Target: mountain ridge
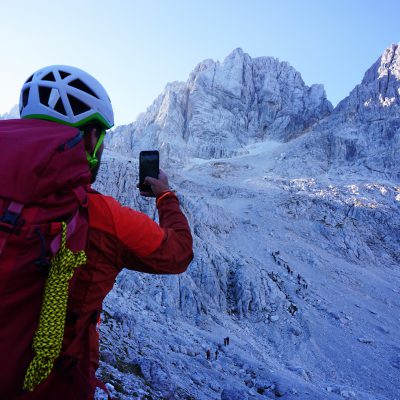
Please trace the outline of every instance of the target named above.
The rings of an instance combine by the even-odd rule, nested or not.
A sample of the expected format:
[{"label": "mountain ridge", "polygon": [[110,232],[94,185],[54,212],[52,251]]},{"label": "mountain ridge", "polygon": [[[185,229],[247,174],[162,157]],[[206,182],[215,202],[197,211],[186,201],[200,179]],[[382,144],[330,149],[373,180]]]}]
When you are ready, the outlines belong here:
[{"label": "mountain ridge", "polygon": [[[119,145],[118,131],[130,131],[133,138],[148,137],[147,145],[159,148],[165,157],[178,163],[188,157],[213,158],[238,154],[242,146],[252,141],[269,138],[285,141],[298,131],[305,129],[332,110],[332,106],[326,98],[323,86],[319,85],[306,86],[299,73],[288,64],[271,57],[260,57],[253,59],[240,49],[236,49],[221,63],[210,60],[199,63],[184,84],[167,85],[166,89],[148,109],[146,113],[141,114],[136,122],[128,126],[116,128],[107,142],[109,148],[120,152],[128,151],[123,144]],[[289,95],[292,84],[296,87],[296,91]],[[174,150],[168,142],[174,142]]]}]

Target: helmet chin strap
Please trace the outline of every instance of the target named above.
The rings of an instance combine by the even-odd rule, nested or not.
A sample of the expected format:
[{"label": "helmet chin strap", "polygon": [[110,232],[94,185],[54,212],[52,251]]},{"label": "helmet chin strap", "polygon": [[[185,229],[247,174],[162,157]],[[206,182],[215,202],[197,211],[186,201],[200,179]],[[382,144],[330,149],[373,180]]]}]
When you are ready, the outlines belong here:
[{"label": "helmet chin strap", "polygon": [[92,170],[98,165],[99,161],[96,155],[97,152],[103,142],[105,135],[106,131],[104,130],[103,130],[100,135],[96,145],[93,151],[93,152],[92,156],[89,152],[86,152],[86,154],[89,165],[90,170]]}]

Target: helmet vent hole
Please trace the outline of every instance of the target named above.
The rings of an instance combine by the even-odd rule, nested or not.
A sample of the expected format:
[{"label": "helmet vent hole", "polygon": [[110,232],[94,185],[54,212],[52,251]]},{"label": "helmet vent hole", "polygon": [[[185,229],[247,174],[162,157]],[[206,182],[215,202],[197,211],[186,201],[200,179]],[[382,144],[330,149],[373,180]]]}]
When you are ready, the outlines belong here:
[{"label": "helmet vent hole", "polygon": [[62,79],[64,79],[72,74],[69,73],[64,71],[59,71],[59,73]]},{"label": "helmet vent hole", "polygon": [[55,105],[54,110],[64,115],[67,115],[64,105],[61,99],[60,97]]},{"label": "helmet vent hole", "polygon": [[51,81],[55,82],[56,80],[53,73],[51,72],[47,74],[42,78],[42,80],[47,81]]},{"label": "helmet vent hole", "polygon": [[33,75],[31,75],[26,81],[25,83],[28,83],[32,81],[33,77]]},{"label": "helmet vent hole", "polygon": [[84,103],[80,100],[73,96],[69,94],[67,95],[69,101],[74,115],[78,115],[90,110],[90,107]]},{"label": "helmet vent hole", "polygon": [[89,94],[97,98],[99,98],[86,84],[79,79],[74,79],[76,80],[71,81],[68,85],[80,90]]},{"label": "helmet vent hole", "polygon": [[27,107],[25,106],[27,105],[30,91],[30,87],[29,87],[23,91],[22,96],[22,103],[23,107]]},{"label": "helmet vent hole", "polygon": [[48,87],[39,86],[39,93],[40,103],[46,106],[48,106],[48,104],[52,88]]}]

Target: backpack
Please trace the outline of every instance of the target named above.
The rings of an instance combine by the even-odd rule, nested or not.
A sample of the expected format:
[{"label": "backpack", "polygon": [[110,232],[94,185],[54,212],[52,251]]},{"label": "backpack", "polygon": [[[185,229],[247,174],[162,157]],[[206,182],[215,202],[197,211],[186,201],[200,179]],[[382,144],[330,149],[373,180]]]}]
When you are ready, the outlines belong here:
[{"label": "backpack", "polygon": [[[0,399],[11,399],[22,397],[27,393],[23,389],[24,381],[28,368],[35,356],[35,352],[32,347],[33,339],[38,328],[44,295],[44,290],[49,273],[49,262],[59,250],[62,243],[62,228],[66,226],[66,235],[67,247],[74,253],[85,250],[88,228],[87,216],[85,210],[87,203],[87,192],[91,178],[81,133],[75,128],[48,121],[29,119],[9,120],[0,122]],[[69,292],[73,291],[74,277],[69,282]]]}]

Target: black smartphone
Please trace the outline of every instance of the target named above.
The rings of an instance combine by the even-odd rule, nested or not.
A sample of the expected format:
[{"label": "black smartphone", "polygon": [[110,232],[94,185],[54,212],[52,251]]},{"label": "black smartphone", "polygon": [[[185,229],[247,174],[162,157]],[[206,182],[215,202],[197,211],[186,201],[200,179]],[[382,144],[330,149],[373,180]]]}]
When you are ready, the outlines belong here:
[{"label": "black smartphone", "polygon": [[155,150],[150,151],[141,151],[139,158],[139,187],[140,191],[151,192],[151,187],[145,184],[144,181],[145,177],[149,176],[150,177],[158,178],[159,174],[159,152]]}]

